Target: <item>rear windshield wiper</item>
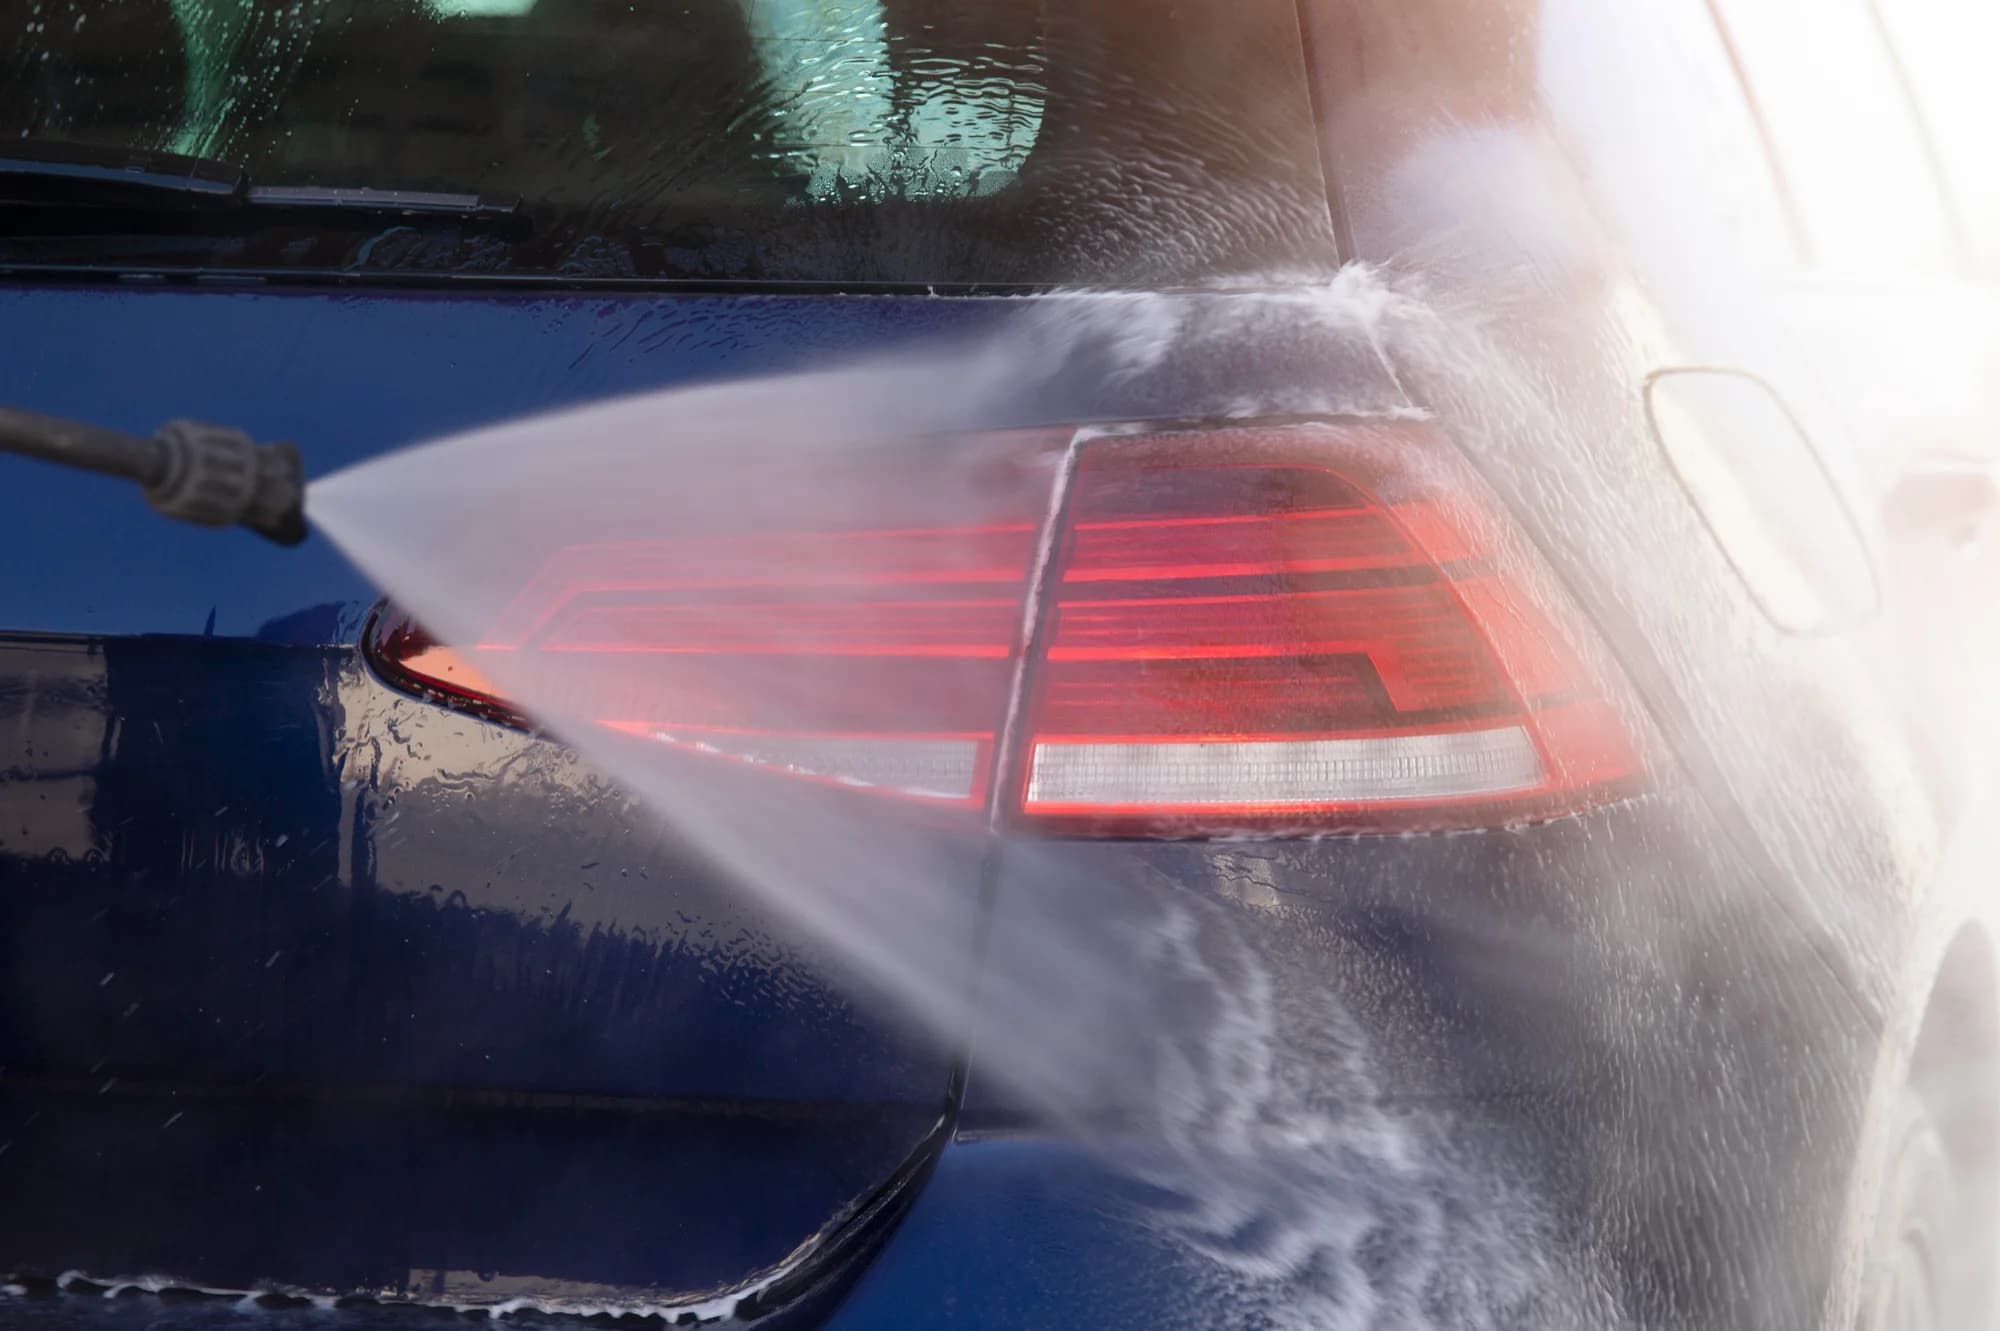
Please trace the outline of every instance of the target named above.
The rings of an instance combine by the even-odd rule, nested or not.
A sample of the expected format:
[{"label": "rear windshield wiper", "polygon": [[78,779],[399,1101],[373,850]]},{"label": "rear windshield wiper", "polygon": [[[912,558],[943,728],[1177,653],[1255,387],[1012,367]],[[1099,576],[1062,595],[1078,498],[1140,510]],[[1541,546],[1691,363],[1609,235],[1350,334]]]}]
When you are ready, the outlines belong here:
[{"label": "rear windshield wiper", "polygon": [[424,217],[514,222],[523,216],[518,197],[354,187],[265,185],[254,183],[242,169],[227,162],[146,149],[113,147],[48,139],[0,140],[0,210],[22,207],[108,209],[171,213],[229,212],[257,209],[350,213],[389,218]]}]

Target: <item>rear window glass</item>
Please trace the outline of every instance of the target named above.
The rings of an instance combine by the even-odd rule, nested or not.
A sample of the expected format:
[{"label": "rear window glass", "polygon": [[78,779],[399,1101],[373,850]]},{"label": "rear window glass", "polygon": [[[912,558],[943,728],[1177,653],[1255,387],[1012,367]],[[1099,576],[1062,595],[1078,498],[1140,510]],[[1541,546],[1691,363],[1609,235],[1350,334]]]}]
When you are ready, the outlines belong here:
[{"label": "rear window glass", "polygon": [[417,189],[520,196],[536,226],[528,242],[429,234],[345,252],[345,266],[496,267],[517,272],[851,283],[1184,283],[1330,265],[1333,246],[1292,0],[607,0],[0,0],[0,134],[194,153],[243,166],[258,183]]}]

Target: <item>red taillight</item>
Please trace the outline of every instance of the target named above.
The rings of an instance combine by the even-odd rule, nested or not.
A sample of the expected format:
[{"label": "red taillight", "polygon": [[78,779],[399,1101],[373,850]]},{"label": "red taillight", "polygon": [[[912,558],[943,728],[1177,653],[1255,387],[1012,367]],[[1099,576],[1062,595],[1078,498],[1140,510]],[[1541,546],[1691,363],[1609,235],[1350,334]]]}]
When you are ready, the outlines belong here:
[{"label": "red taillight", "polygon": [[1603,798],[1637,773],[1626,731],[1595,677],[1522,576],[1522,554],[1503,550],[1475,482],[1420,430],[1303,426],[1098,440],[1080,454],[1055,555],[1025,716],[1018,810],[1031,820],[1085,830],[1355,829],[1476,824],[1564,811]]},{"label": "red taillight", "polygon": [[1031,521],[974,528],[834,532],[758,538],[714,537],[563,548],[502,612],[485,639],[460,653],[386,636],[375,653],[386,669],[411,682],[480,703],[498,701],[487,672],[501,676],[542,707],[681,749],[815,779],[932,802],[984,805],[994,737],[1005,709],[1023,618],[1022,604],[1036,537]]},{"label": "red taillight", "polygon": [[1566,813],[1629,792],[1640,773],[1626,715],[1545,576],[1449,449],[1420,427],[1307,424],[1095,438],[1077,450],[1052,541],[1042,542],[1046,498],[1017,485],[978,520],[578,546],[555,550],[475,645],[455,653],[386,617],[370,644],[390,678],[487,711],[506,708],[499,681],[545,710],[733,762],[926,802],[988,807],[996,772],[1007,778],[996,812],[1017,824],[1074,834],[1207,835],[1251,830],[1320,832],[1487,825]]}]

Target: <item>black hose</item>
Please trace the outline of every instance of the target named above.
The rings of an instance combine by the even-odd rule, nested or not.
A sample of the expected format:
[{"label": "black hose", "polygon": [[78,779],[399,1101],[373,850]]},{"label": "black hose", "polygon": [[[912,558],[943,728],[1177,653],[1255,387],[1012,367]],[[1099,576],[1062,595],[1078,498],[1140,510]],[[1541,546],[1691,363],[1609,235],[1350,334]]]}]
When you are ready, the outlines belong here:
[{"label": "black hose", "polygon": [[243,431],[187,421],[173,421],[149,438],[0,406],[0,451],[137,481],[154,509],[168,516],[213,528],[240,524],[279,544],[296,544],[308,534],[303,512],[304,488],[299,454],[290,443],[257,444]]},{"label": "black hose", "polygon": [[0,451],[37,458],[97,473],[128,478],[150,488],[164,479],[168,467],[167,448],[159,441],[81,423],[0,406]]}]

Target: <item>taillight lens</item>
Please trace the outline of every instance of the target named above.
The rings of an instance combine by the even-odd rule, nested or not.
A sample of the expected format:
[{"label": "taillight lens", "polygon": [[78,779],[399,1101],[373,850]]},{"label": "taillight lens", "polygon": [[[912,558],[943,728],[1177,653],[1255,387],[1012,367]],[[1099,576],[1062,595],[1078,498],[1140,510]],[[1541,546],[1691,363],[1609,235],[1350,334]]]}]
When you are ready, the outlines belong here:
[{"label": "taillight lens", "polygon": [[1625,724],[1592,667],[1547,612],[1551,590],[1532,587],[1523,550],[1506,550],[1476,482],[1424,430],[1306,426],[1098,440],[1080,453],[1057,546],[1031,682],[1017,802],[1023,816],[1085,830],[1365,829],[1476,824],[1552,814],[1599,800],[1626,786],[1638,769]]},{"label": "taillight lens", "polygon": [[1423,426],[1307,424],[1101,437],[1080,445],[1047,542],[1048,472],[1018,472],[976,522],[957,521],[569,546],[552,552],[479,641],[458,651],[429,642],[409,621],[384,615],[370,637],[371,654],[390,680],[490,714],[506,714],[509,688],[544,711],[591,721],[679,749],[808,779],[930,803],[992,809],[1017,825],[1077,835],[1200,835],[1466,827],[1553,816],[1626,794],[1641,776],[1628,712],[1558,593],[1461,462]]},{"label": "taillight lens", "polygon": [[971,528],[850,531],[751,538],[721,537],[570,547],[557,550],[481,641],[460,652],[408,637],[407,624],[390,625],[375,655],[387,671],[417,686],[488,707],[505,705],[489,671],[543,708],[692,752],[826,782],[929,802],[982,806],[1023,624],[1022,603],[1037,533],[1032,521]]}]

